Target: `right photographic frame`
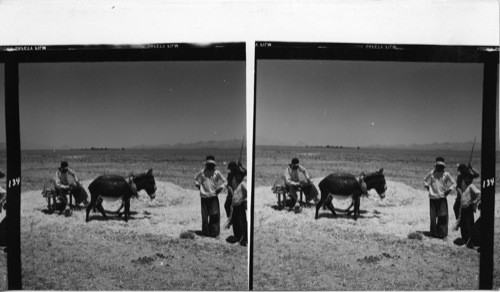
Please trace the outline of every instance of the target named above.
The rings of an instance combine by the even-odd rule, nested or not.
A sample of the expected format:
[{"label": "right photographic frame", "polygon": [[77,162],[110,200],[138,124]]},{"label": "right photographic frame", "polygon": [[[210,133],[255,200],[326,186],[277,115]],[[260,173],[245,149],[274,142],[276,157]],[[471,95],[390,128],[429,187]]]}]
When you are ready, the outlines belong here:
[{"label": "right photographic frame", "polygon": [[255,62],[254,155],[254,185],[252,202],[253,268],[253,290],[465,290],[500,288],[500,272],[494,269],[500,262],[500,228],[500,210],[494,196],[500,192],[494,181],[499,177],[498,144],[498,47],[369,44],[256,42]]}]

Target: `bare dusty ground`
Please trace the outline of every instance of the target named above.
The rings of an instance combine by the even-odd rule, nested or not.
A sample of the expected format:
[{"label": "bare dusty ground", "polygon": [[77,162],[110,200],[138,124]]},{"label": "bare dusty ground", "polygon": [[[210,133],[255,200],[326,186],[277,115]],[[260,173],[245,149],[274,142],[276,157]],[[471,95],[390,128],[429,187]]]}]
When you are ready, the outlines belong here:
[{"label": "bare dusty ground", "polygon": [[[127,222],[110,214],[109,220],[104,220],[99,212],[91,214],[91,222],[85,223],[85,210],[76,211],[69,217],[57,214],[45,214],[46,202],[39,191],[26,192],[22,194],[21,221],[22,263],[23,289],[58,290],[246,290],[248,286],[247,247],[226,243],[225,238],[232,234],[232,230],[222,229],[219,239],[196,236],[192,239],[181,239],[180,234],[184,232],[201,230],[200,199],[197,191],[185,189],[170,183],[157,181],[156,200],[150,200],[146,193],[140,192],[140,198],[131,201],[132,218]],[[0,252],[0,290],[7,289],[6,266],[6,253]],[[109,203],[104,202],[104,207],[108,210],[116,210],[121,202]],[[223,224],[225,221],[225,214],[223,208],[225,194],[219,196]],[[90,181],[85,181],[83,186],[87,187]]]},{"label": "bare dusty ground", "polygon": [[[276,197],[272,192],[270,186],[256,188],[255,193],[254,245],[254,289],[259,290],[443,290],[478,289],[479,253],[475,250],[453,244],[453,240],[461,235],[450,228],[455,222],[452,207],[456,196],[448,196],[450,220],[449,225],[450,232],[447,240],[442,240],[423,236],[422,240],[408,238],[409,232],[421,232],[429,230],[429,204],[427,192],[420,190],[416,190],[402,183],[387,181],[388,187],[385,200],[381,200],[375,192],[371,190],[369,198],[363,198],[361,202],[361,217],[356,221],[340,212],[335,219],[329,210],[320,209],[320,219],[314,220],[315,206],[303,209],[302,213],[296,214],[287,210],[276,210]],[[345,209],[348,205],[348,201],[333,201],[336,208]]]}]

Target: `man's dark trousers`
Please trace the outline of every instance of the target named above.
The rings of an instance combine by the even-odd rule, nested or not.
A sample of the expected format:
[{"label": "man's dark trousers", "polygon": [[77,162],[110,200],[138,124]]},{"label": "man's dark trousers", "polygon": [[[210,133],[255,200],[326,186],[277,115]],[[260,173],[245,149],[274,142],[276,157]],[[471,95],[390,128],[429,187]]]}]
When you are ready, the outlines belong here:
[{"label": "man's dark trousers", "polygon": [[227,218],[229,218],[231,214],[232,197],[232,194],[228,193],[224,206],[225,211],[227,216]]},{"label": "man's dark trousers", "polygon": [[236,239],[237,237],[238,241],[247,241],[247,221],[246,217],[245,204],[243,203],[238,206],[234,206],[233,209],[232,221],[233,227],[233,232]]},{"label": "man's dark trousers", "polygon": [[460,222],[461,236],[465,243],[466,242],[468,241],[472,234],[474,223],[474,215],[473,206],[472,204],[469,206],[461,210],[461,217]]}]

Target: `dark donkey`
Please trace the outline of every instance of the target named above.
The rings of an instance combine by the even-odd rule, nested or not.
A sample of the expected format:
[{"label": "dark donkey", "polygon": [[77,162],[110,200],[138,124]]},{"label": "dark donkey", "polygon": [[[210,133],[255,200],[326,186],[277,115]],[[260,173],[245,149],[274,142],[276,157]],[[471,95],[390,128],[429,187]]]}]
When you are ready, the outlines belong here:
[{"label": "dark donkey", "polygon": [[346,173],[334,173],[327,176],[318,184],[321,192],[321,198],[316,207],[316,213],[315,218],[318,219],[318,212],[322,205],[326,205],[335,217],[336,215],[332,201],[333,198],[341,200],[352,198],[352,203],[345,211],[350,214],[349,210],[354,205],[354,219],[356,220],[360,213],[360,199],[362,195],[368,196],[368,190],[375,189],[381,198],[385,198],[385,192],[387,189],[385,178],[383,173],[383,169],[370,174],[362,176],[358,179],[353,175]]},{"label": "dark donkey", "polygon": [[103,216],[107,217],[104,209],[102,206],[102,199],[107,200],[122,200],[122,205],[118,211],[118,214],[122,207],[125,207],[124,213],[126,222],[130,217],[130,199],[133,197],[138,197],[138,191],[145,190],[152,200],[155,198],[156,186],[152,170],[151,168],[147,173],[136,175],[130,175],[127,179],[118,175],[103,175],[98,177],[90,184],[88,188],[91,195],[91,201],[86,210],[86,222],[89,222],[89,213],[91,209],[97,207]]}]

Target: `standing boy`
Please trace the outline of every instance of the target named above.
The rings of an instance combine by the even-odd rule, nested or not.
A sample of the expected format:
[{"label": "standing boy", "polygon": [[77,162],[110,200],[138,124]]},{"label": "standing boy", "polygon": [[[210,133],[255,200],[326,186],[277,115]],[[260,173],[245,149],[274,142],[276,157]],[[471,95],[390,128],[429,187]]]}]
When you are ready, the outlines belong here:
[{"label": "standing boy", "polygon": [[210,155],[206,157],[205,168],[200,171],[195,177],[195,185],[200,190],[202,223],[202,233],[207,236],[217,238],[220,233],[220,209],[219,205],[218,194],[223,190],[227,183],[227,181],[219,171],[215,169],[216,164],[214,156]]},{"label": "standing boy", "polygon": [[448,204],[446,198],[456,186],[456,183],[449,173],[445,171],[445,162],[443,157],[437,157],[435,164],[434,169],[428,173],[424,179],[424,187],[429,191],[430,207],[430,230],[431,236],[444,239],[448,236]]}]

